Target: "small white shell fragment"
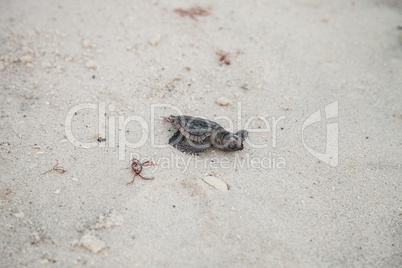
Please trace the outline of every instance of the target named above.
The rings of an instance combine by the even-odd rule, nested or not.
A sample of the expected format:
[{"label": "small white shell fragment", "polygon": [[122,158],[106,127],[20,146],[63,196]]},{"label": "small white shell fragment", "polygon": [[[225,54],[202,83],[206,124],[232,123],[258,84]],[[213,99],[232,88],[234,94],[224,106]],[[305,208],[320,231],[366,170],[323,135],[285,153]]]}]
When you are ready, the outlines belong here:
[{"label": "small white shell fragment", "polygon": [[85,65],[86,67],[86,68],[94,70],[97,70],[99,65],[96,61],[92,60],[88,60],[90,61],[87,61]]},{"label": "small white shell fragment", "polygon": [[76,182],[79,180],[78,178],[74,177],[71,179]]},{"label": "small white shell fragment", "polygon": [[232,105],[232,101],[226,97],[221,97],[217,99],[216,102],[218,104],[222,106],[227,106]]},{"label": "small white shell fragment", "polygon": [[33,149],[41,149],[41,147],[37,145],[36,145],[31,148]]},{"label": "small white shell fragment", "polygon": [[154,37],[149,40],[149,43],[154,46],[158,45],[160,41],[161,37],[161,35],[159,34],[155,35]]},{"label": "small white shell fragment", "polygon": [[214,176],[207,176],[203,178],[204,182],[205,182],[215,188],[221,190],[229,190],[228,185],[221,179]]},{"label": "small white shell fragment", "polygon": [[15,213],[14,216],[18,218],[23,218],[24,217],[24,213],[22,212],[17,212],[19,213]]},{"label": "small white shell fragment", "polygon": [[41,151],[40,152],[36,152],[37,155],[41,155],[46,153],[42,151]]},{"label": "small white shell fragment", "polygon": [[60,190],[58,189],[53,193],[58,194],[60,193]]},{"label": "small white shell fragment", "polygon": [[106,247],[106,243],[95,236],[91,234],[85,234],[80,240],[80,244],[86,248],[93,253],[96,254],[102,250]]}]

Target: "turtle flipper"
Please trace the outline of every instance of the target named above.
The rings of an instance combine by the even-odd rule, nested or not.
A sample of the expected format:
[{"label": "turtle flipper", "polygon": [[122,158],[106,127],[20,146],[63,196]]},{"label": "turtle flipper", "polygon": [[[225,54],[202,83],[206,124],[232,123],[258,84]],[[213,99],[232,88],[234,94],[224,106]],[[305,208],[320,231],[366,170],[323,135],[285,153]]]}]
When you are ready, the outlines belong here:
[{"label": "turtle flipper", "polygon": [[174,146],[179,143],[183,142],[183,140],[184,136],[182,135],[180,131],[176,131],[174,135],[169,139],[169,144]]},{"label": "turtle flipper", "polygon": [[200,153],[204,151],[211,146],[210,142],[205,141],[205,140],[199,143],[193,143],[192,141],[192,145],[188,145],[184,143],[184,138],[180,131],[177,131],[169,140],[169,144],[178,149],[179,151],[190,154],[196,154]]},{"label": "turtle flipper", "polygon": [[200,153],[204,151],[208,148],[210,147],[210,143],[205,142],[198,144],[197,144],[194,146],[189,145],[182,143],[184,142],[179,142],[178,144],[172,145],[180,151],[185,153],[198,155]]}]

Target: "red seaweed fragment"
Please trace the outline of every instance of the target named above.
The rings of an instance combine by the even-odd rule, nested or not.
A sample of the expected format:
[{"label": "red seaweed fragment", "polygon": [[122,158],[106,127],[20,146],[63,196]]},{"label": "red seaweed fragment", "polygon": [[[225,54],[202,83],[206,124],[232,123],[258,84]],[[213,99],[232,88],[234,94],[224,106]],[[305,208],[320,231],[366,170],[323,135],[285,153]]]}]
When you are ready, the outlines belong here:
[{"label": "red seaweed fragment", "polygon": [[57,162],[56,165],[51,169],[42,174],[43,175],[44,175],[52,171],[55,171],[61,174],[65,173],[66,171],[63,167],[58,165],[59,164],[57,160]]},{"label": "red seaweed fragment", "polygon": [[207,8],[207,9],[199,7],[200,6],[196,6],[188,9],[184,9],[180,8],[174,9],[174,13],[175,12],[179,14],[183,17],[185,16],[189,16],[191,18],[196,21],[198,21],[199,20],[195,17],[198,16],[206,16],[210,15],[211,11],[211,8]]},{"label": "red seaweed fragment", "polygon": [[146,178],[141,175],[141,174],[143,167],[148,166],[152,166],[156,165],[151,161],[147,161],[143,163],[141,163],[138,159],[134,158],[133,158],[131,162],[131,165],[132,173],[134,173],[134,176],[132,181],[126,184],[127,185],[128,185],[134,182],[136,176],[138,176],[145,180],[153,180],[154,178],[155,177],[150,178]]}]

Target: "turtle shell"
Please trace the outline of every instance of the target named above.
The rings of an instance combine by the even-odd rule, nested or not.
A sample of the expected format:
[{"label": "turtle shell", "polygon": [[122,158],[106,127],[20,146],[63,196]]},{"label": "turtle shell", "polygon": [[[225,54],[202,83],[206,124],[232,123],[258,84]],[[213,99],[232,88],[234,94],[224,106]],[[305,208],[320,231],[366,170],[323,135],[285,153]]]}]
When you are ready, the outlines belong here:
[{"label": "turtle shell", "polygon": [[204,140],[211,135],[213,130],[220,126],[216,123],[209,120],[196,117],[188,116],[173,116],[173,121],[172,123],[186,138],[196,142],[200,142]]}]

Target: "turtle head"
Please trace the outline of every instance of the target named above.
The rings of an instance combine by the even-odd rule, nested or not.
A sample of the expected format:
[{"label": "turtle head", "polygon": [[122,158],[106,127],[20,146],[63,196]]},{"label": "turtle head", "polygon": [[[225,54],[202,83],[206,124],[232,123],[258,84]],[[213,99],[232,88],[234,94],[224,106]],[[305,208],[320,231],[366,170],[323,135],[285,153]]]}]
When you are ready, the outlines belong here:
[{"label": "turtle head", "polygon": [[243,148],[243,143],[244,139],[248,136],[248,131],[246,130],[241,130],[234,134],[233,133],[229,133],[226,135],[225,136],[223,142],[224,146],[224,150],[229,151],[235,151],[242,150]]},{"label": "turtle head", "polygon": [[236,135],[240,137],[242,140],[243,142],[248,136],[248,131],[246,130],[241,130],[237,132]]}]

